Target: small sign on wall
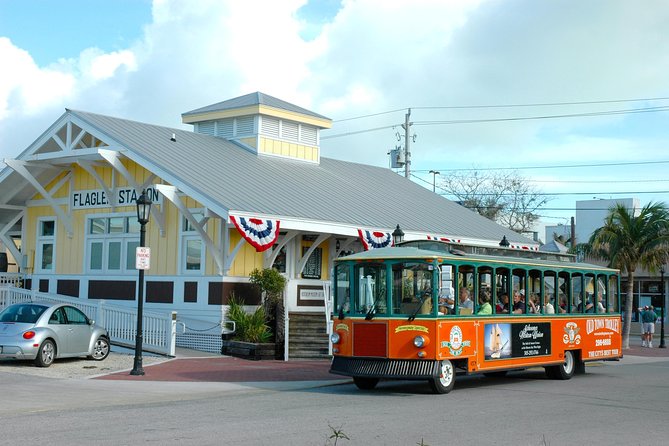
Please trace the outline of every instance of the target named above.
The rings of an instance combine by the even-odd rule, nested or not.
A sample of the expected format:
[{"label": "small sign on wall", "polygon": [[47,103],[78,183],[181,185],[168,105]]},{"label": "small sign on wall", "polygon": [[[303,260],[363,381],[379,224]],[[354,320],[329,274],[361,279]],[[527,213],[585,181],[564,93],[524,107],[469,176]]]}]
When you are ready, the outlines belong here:
[{"label": "small sign on wall", "polygon": [[136,247],[136,269],[141,270],[146,270],[150,269],[150,247]]}]

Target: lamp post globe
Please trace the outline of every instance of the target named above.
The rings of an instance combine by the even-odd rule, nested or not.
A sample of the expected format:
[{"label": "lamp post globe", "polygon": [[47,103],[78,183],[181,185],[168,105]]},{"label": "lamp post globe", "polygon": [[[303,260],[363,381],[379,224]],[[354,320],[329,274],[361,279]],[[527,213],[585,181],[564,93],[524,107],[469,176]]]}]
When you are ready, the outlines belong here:
[{"label": "lamp post globe", "polygon": [[393,241],[393,245],[398,245],[398,244],[403,242],[404,240],[404,233],[398,224],[396,228],[392,233]]},{"label": "lamp post globe", "polygon": [[[143,311],[144,289],[144,268],[138,268],[139,273],[137,295],[137,313],[136,334],[135,353],[133,367],[129,375],[141,376],[145,374],[143,367],[142,349],[143,339]],[[137,219],[140,225],[140,235],[139,248],[145,248],[145,235],[146,231],[145,226],[148,224],[150,216],[150,210],[152,202],[150,198],[146,193],[144,189],[136,201],[137,211]]]}]

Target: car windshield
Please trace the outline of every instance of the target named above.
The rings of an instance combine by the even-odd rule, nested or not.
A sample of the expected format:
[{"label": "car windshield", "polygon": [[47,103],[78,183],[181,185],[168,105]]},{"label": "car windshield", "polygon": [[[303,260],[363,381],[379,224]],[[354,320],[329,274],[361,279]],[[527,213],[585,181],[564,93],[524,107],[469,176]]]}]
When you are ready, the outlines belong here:
[{"label": "car windshield", "polygon": [[18,305],[13,305],[6,308],[0,313],[0,322],[35,323],[48,307],[40,305],[30,304],[16,304]]}]

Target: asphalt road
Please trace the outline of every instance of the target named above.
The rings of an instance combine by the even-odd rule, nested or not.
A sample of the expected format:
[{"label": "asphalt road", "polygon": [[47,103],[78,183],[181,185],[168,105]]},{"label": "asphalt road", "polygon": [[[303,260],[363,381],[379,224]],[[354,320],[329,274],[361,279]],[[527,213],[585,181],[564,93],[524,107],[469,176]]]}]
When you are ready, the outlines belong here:
[{"label": "asphalt road", "polygon": [[454,391],[447,395],[432,395],[427,384],[420,382],[383,382],[373,391],[360,391],[349,383],[303,382],[243,383],[142,382],[81,379],[56,379],[0,371],[0,423],[4,426],[0,444],[115,445],[133,444],[262,445],[316,445],[335,444],[334,431],[339,430],[351,439],[338,438],[336,445],[460,445],[464,444],[481,445],[663,445],[669,443],[669,359],[626,356],[620,363],[594,363],[587,367],[587,373],[567,381],[547,380],[541,370],[518,371],[501,380],[476,376],[458,377]]}]

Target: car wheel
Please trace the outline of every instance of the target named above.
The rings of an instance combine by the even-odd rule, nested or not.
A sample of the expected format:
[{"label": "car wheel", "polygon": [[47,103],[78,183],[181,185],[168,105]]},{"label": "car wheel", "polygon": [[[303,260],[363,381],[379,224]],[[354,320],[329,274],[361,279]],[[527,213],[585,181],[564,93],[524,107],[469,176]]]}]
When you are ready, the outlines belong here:
[{"label": "car wheel", "polygon": [[35,359],[35,365],[39,367],[49,367],[53,362],[55,358],[56,352],[56,347],[53,341],[47,339],[39,347],[37,355]]},{"label": "car wheel", "polygon": [[439,394],[445,394],[450,392],[454,386],[455,380],[455,370],[451,360],[444,360],[440,362],[437,372],[437,375],[429,381],[431,387],[434,393]]},{"label": "car wheel", "polygon": [[567,380],[571,378],[574,374],[576,367],[576,360],[573,352],[569,351],[565,351],[564,356],[564,362],[557,366],[546,367],[546,373],[550,378],[554,379],[563,380]]},{"label": "car wheel", "polygon": [[97,361],[101,361],[107,358],[110,352],[110,346],[109,341],[106,337],[102,336],[95,341],[93,349],[93,354],[89,357]]},{"label": "car wheel", "polygon": [[379,379],[377,378],[357,377],[353,378],[354,383],[359,389],[364,390],[370,390],[374,389],[379,381]]}]

